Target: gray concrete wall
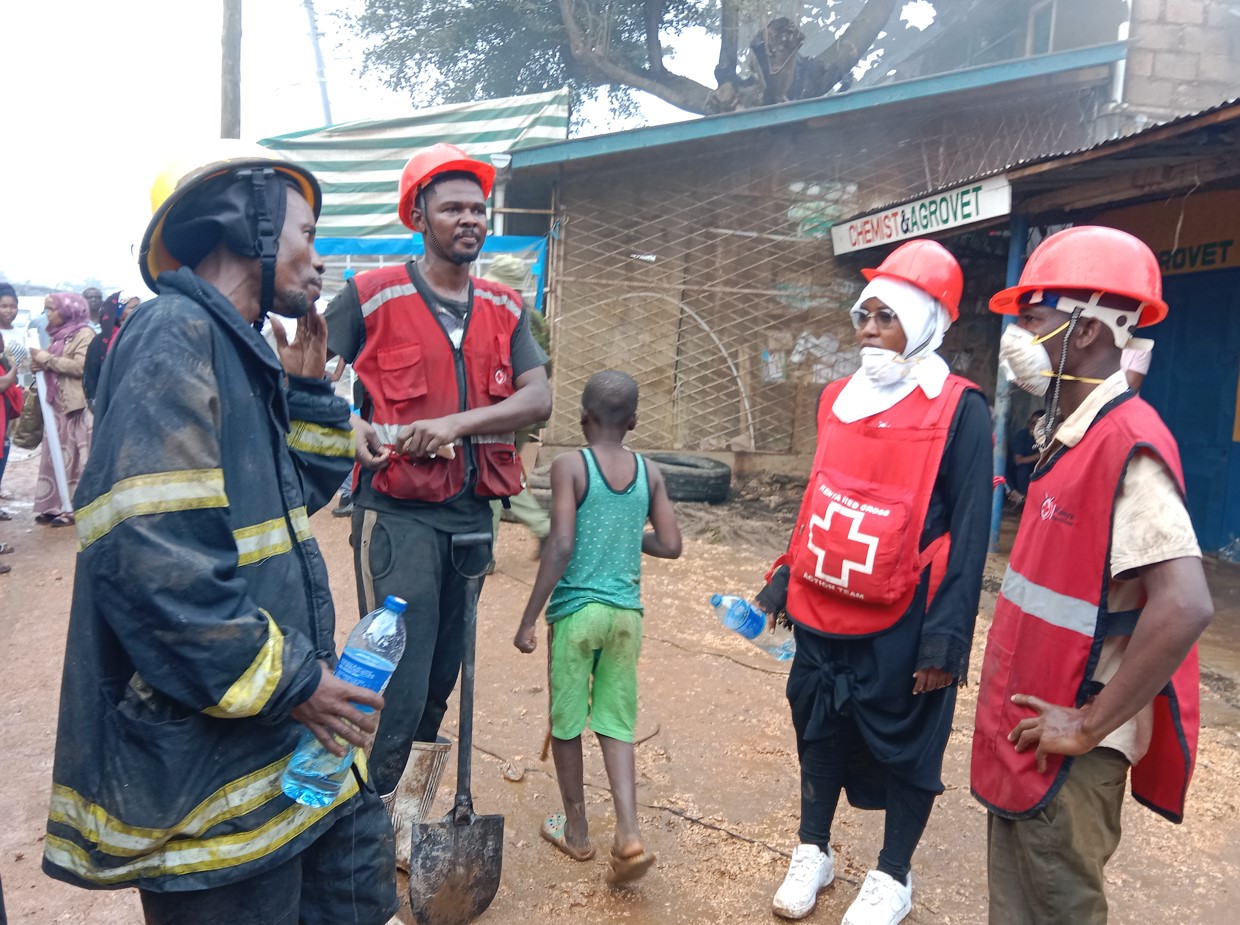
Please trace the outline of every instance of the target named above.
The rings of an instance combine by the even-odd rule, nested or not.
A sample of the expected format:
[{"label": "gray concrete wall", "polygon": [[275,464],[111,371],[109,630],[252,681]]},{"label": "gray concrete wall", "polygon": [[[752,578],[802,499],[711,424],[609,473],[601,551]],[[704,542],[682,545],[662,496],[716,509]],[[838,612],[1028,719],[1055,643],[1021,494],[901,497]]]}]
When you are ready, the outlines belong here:
[{"label": "gray concrete wall", "polygon": [[1228,0],[1133,0],[1124,96],[1127,113],[1136,119],[1136,129],[1144,120],[1161,121],[1211,107],[1240,94],[1240,7]]}]

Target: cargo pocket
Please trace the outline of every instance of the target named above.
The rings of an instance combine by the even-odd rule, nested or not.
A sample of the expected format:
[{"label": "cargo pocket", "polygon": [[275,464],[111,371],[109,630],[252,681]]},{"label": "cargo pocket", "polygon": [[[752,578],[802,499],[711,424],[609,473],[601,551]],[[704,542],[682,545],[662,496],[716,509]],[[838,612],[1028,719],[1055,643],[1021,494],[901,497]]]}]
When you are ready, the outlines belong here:
[{"label": "cargo pocket", "polygon": [[485,370],[486,377],[484,387],[492,405],[514,394],[516,389],[511,358],[511,345],[508,335],[495,335],[492,342],[483,348],[483,344],[473,345],[467,342],[465,348],[467,361],[471,369]]},{"label": "cargo pocket", "polygon": [[427,394],[428,388],[425,365],[422,359],[421,346],[416,343],[387,349],[380,349],[377,353],[377,361],[380,372],[380,379],[386,396],[394,402],[408,401],[419,398]]},{"label": "cargo pocket", "polygon": [[521,468],[518,455],[512,443],[475,443],[474,447],[478,473],[476,493],[481,498],[496,498],[509,497],[519,494],[523,488],[521,481]]}]

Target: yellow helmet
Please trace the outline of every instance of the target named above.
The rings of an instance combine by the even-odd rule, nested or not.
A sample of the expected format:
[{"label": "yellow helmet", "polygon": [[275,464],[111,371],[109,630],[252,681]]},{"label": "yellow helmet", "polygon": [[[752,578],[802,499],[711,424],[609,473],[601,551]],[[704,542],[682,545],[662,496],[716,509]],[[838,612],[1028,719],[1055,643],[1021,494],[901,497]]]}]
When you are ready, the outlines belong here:
[{"label": "yellow helmet", "polygon": [[233,139],[221,139],[212,143],[208,151],[178,158],[165,166],[155,178],[150,191],[153,216],[146,229],[140,246],[139,265],[144,281],[155,291],[155,281],[162,271],[178,269],[183,263],[169,251],[164,240],[164,225],[175,208],[192,192],[211,180],[232,172],[255,168],[270,168],[292,182],[311,207],[316,219],[321,211],[322,196],[318,181],[308,169],[280,157],[262,146]]}]

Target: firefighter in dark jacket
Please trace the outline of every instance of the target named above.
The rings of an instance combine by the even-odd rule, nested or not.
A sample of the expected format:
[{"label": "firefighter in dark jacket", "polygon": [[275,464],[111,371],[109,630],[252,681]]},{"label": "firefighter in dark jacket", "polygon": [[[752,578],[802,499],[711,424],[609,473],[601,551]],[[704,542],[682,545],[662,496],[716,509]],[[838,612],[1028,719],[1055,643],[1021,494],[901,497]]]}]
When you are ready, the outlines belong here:
[{"label": "firefighter in dark jacket", "polygon": [[[142,243],[140,266],[147,283],[160,293],[125,328],[101,372],[93,449],[75,498],[80,546],[66,652],[44,868],[50,876],[88,888],[138,887],[147,923],[385,923],[396,907],[390,825],[369,780],[361,747],[375,728],[381,697],[334,678],[334,611],[323,557],[309,529],[308,515],[328,501],[353,460],[348,404],[334,395],[324,374],[326,329],[315,309],[323,267],[313,245],[321,192],[311,173],[259,149],[233,147],[161,178],[151,193],[157,208]],[[332,806],[313,810],[282,794],[279,776],[305,728],[342,756],[333,734],[356,747],[353,774]],[[292,342],[273,318],[279,358],[255,329],[268,311],[299,320]]]}]

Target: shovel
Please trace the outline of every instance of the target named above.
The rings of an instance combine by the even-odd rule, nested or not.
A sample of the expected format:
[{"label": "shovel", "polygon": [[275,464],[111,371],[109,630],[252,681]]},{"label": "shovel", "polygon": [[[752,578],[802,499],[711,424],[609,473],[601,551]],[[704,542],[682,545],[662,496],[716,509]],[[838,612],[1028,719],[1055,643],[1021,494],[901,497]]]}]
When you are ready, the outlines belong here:
[{"label": "shovel", "polygon": [[454,535],[452,542],[454,566],[459,560],[457,555],[484,563],[473,575],[460,571],[468,579],[464,615],[456,798],[452,810],[439,822],[417,822],[412,827],[409,897],[412,914],[420,925],[465,925],[480,916],[490,905],[499,887],[503,849],[503,815],[476,816],[470,791],[474,697],[477,608],[481,575],[490,556],[469,556],[472,548],[489,546],[493,536],[489,533]]}]

